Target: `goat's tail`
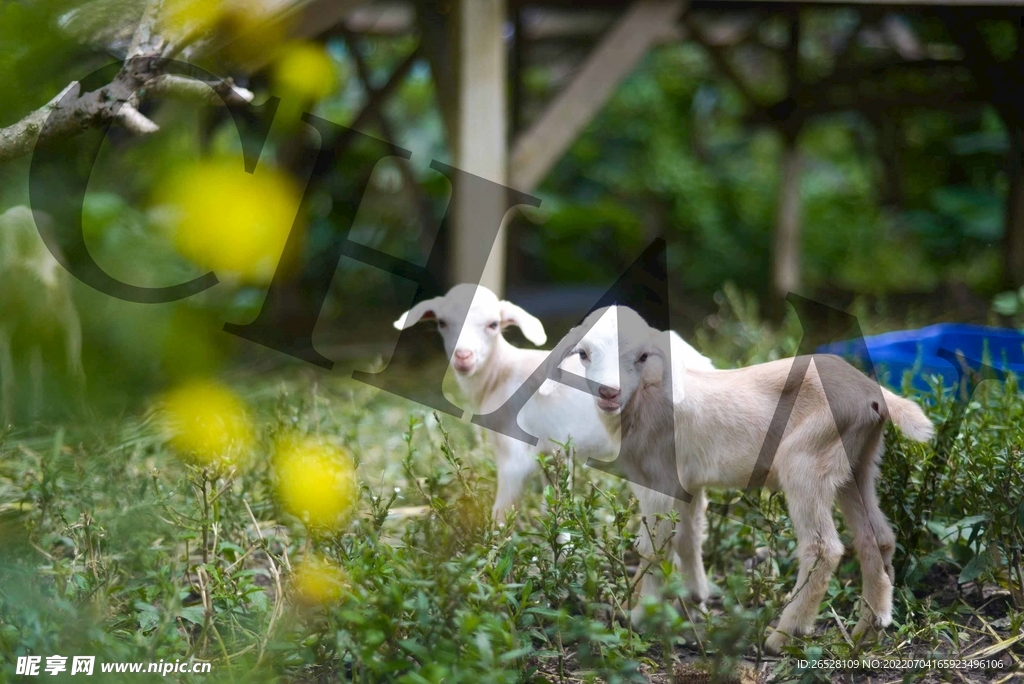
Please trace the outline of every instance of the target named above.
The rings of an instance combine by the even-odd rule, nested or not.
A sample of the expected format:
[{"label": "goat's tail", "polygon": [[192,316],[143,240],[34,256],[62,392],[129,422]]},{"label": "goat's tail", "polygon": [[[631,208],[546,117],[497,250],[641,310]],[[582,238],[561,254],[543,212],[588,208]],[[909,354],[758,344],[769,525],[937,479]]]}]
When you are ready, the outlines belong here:
[{"label": "goat's tail", "polygon": [[914,402],[899,396],[882,387],[883,395],[892,421],[909,439],[920,442],[927,442],[935,435],[934,425],[921,408]]}]

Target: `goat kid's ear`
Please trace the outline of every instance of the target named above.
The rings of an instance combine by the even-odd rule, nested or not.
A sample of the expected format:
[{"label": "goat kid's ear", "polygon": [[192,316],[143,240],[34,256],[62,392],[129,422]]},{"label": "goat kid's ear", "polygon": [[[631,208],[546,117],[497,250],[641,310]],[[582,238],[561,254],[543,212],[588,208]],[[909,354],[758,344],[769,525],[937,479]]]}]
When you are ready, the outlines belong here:
[{"label": "goat kid's ear", "polygon": [[520,307],[508,301],[500,301],[501,323],[502,329],[514,324],[520,328],[527,340],[538,346],[545,344],[547,338],[542,322],[528,313]]},{"label": "goat kid's ear", "polygon": [[651,336],[658,356],[660,356],[664,364],[662,373],[663,383],[670,382],[672,395],[671,400],[675,403],[681,402],[685,395],[685,385],[686,355],[675,340],[683,341],[673,331],[660,331]]},{"label": "goat kid's ear", "polygon": [[409,310],[402,314],[400,318],[393,323],[394,328],[400,330],[406,329],[414,325],[424,318],[429,319],[435,318],[435,314],[434,309],[440,305],[444,298],[442,297],[435,297],[416,304]]}]

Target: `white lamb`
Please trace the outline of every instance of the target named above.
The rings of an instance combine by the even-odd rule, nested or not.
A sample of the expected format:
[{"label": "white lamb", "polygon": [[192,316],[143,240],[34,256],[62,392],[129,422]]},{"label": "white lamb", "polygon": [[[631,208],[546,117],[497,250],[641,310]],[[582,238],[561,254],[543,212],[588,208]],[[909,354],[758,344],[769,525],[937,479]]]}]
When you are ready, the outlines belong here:
[{"label": "white lamb", "polygon": [[[503,338],[502,329],[516,325],[530,342],[541,346],[547,341],[544,327],[539,320],[511,302],[501,300],[488,288],[472,284],[455,285],[445,295],[417,303],[393,324],[400,331],[428,318],[436,321],[459,386],[475,414],[488,414],[501,407],[548,357],[548,351],[517,348]],[[548,379],[525,404],[518,416],[518,423],[528,433],[541,439],[535,447],[501,432],[487,431],[497,462],[497,491],[492,511],[494,520],[501,522],[508,511],[520,502],[527,479],[538,469],[537,454],[555,450],[554,442],[565,443],[570,437],[580,459],[609,460],[616,453],[591,398],[587,393]],[[711,362],[676,335],[679,352],[692,366],[711,368]],[[560,364],[560,368],[582,376],[583,368],[577,357],[570,357]],[[671,499],[666,499],[664,511],[671,511]]]},{"label": "white lamb", "polygon": [[[620,306],[594,312],[571,336],[588,380],[600,385],[595,402],[610,436],[622,445],[619,458],[633,479],[674,477],[693,496],[691,503],[676,502],[680,519],[672,543],[681,561],[691,600],[700,604],[707,597],[707,582],[701,556],[706,487],[746,488],[782,397],[793,401],[789,421],[771,431],[780,440],[764,484],[784,492],[798,540],[799,571],[795,590],[765,648],[777,654],[789,637],[811,633],[823,594],[844,550],[832,519],[832,507],[836,497],[852,534],[863,574],[863,610],[854,635],[870,635],[891,623],[894,534],[879,506],[875,489],[887,418],[914,441],[928,441],[934,434],[933,425],[917,405],[879,386],[839,357],[814,354],[799,385],[786,386],[795,359],[785,359],[734,370],[694,369],[672,344],[671,362],[667,364],[670,334],[650,328],[636,312]],[[644,584],[642,593],[650,594],[656,586]],[[671,397],[665,385],[671,380]]]}]

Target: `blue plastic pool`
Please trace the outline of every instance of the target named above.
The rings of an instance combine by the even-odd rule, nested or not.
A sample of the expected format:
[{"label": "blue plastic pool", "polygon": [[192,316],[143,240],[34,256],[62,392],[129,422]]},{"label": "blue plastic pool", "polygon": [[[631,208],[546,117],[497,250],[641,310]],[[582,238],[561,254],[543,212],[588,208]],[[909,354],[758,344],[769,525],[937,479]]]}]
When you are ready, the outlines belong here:
[{"label": "blue plastic pool", "polygon": [[977,371],[980,367],[983,359],[988,360],[991,366],[999,370],[1012,372],[1019,377],[1024,377],[1024,333],[1015,330],[963,324],[943,323],[915,330],[895,331],[865,338],[861,340],[849,340],[821,346],[817,351],[821,353],[831,353],[857,360],[861,366],[866,368],[865,346],[880,379],[887,379],[890,384],[900,386],[905,371],[913,372],[913,386],[927,392],[930,388],[925,378],[933,374],[942,376],[944,387],[951,388],[957,384],[958,374],[951,364],[939,356],[939,350],[946,350],[953,355],[962,354],[967,365]]}]

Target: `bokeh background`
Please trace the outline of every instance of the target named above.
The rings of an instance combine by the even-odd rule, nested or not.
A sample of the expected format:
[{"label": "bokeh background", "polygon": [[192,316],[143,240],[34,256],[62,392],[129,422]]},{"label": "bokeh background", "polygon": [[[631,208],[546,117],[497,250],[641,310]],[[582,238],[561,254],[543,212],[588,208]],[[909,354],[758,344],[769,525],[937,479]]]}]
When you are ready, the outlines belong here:
[{"label": "bokeh background", "polygon": [[[288,680],[510,681],[597,673],[610,682],[673,671],[673,643],[641,639],[592,606],[629,588],[609,557],[628,557],[631,537],[623,500],[605,500],[556,467],[544,496],[552,517],[523,533],[485,531],[491,472],[485,444],[463,424],[351,380],[351,372],[399,364],[411,384],[425,364],[445,363],[433,330],[410,330],[419,342],[395,359],[393,320],[413,303],[417,284],[347,256],[335,266],[313,259],[345,229],[337,216],[354,213],[350,240],[419,266],[436,249],[432,286],[444,289],[473,273],[457,256],[487,239],[500,211],[459,199],[435,159],[538,198],[541,204],[510,211],[483,281],[543,319],[553,340],[582,317],[655,238],[666,238],[673,327],[726,367],[794,354],[802,331],[783,298],[791,291],[856,315],[865,334],[952,320],[1024,328],[1024,109],[1024,6],[1012,1],[879,3],[524,1],[120,0],[0,2],[0,354],[6,428],[0,435],[0,574],[0,652],[6,677],[17,655],[94,651],[114,660],[200,657],[215,660],[225,681],[261,671]],[[953,466],[900,442],[882,488],[900,532],[904,639],[887,647],[962,654],[1019,647],[1021,595],[1020,400],[1014,385],[991,389],[993,405],[973,406]],[[138,57],[172,57],[215,74],[232,110],[201,89],[144,86],[116,121],[101,107],[54,134],[61,141],[107,129],[97,158],[68,153],[66,167],[88,178],[81,223],[88,251],[109,274],[132,285],[162,288],[215,271],[218,285],[179,302],[130,303],[88,287],[57,265],[34,229],[65,218],[28,214],[32,142],[57,95],[96,69]],[[745,500],[715,528],[712,561],[726,595],[703,652],[726,669],[746,657],[784,594],[789,539],[779,501]],[[222,330],[255,320],[279,264],[284,282],[334,275],[312,339],[334,369],[322,370]],[[379,141],[341,135],[336,164],[313,169],[319,136],[301,120],[304,111],[412,152],[375,163]],[[233,111],[253,130],[269,126],[254,173],[246,173]],[[563,567],[543,555],[566,528],[583,535],[577,560]],[[773,570],[751,580],[743,561],[774,545]],[[844,616],[855,606],[855,580],[846,579],[829,593]],[[286,328],[310,312],[286,298],[277,313]],[[687,617],[666,611],[653,616],[671,634]],[[937,388],[930,409],[939,422],[952,401]],[[848,650],[839,617],[825,649]],[[585,531],[598,518],[610,526],[603,539]],[[113,69],[110,84],[131,82],[130,69]],[[964,623],[962,604],[983,618]],[[297,250],[281,259],[291,233]]]},{"label": "bokeh background", "polygon": [[[757,296],[761,309],[779,320],[786,310],[777,303],[790,290],[849,311],[855,305],[914,324],[937,321],[1010,322],[1021,308],[1015,289],[1024,284],[1017,106],[1005,101],[1019,74],[1019,8],[912,8],[900,12],[849,7],[695,6],[653,26],[625,3],[526,3],[476,10],[502,18],[491,36],[482,23],[475,40],[457,36],[459,9],[452,3],[343,3],[329,12],[318,5],[175,1],[165,9],[161,26],[176,55],[251,89],[258,105],[273,95],[282,98],[254,175],[244,173],[234,122],[223,106],[165,97],[144,101],[141,109],[161,130],[140,137],[114,124],[91,171],[83,214],[86,245],[111,275],[138,286],[170,285],[214,270],[223,285],[178,303],[140,306],[112,299],[67,278],[85,329],[83,353],[96,368],[96,390],[123,375],[128,388],[164,381],[187,368],[250,350],[220,332],[221,322],[248,323],[259,309],[293,219],[310,253],[346,227],[332,224],[331,202],[359,203],[351,239],[413,263],[423,264],[447,209],[459,242],[489,241],[486,215],[459,221],[449,180],[429,165],[436,159],[539,197],[540,207],[519,207],[508,216],[504,272],[486,280],[547,319],[577,320],[656,236],[668,239],[670,277],[678,329],[691,330],[716,310],[714,295],[728,283]],[[13,125],[77,79],[125,54],[146,7],[140,3],[99,2],[87,4],[42,3],[4,5],[3,123]],[[316,331],[331,358],[390,352],[388,318],[412,302],[414,283],[343,256]],[[351,139],[297,212],[312,169],[304,150],[318,140],[299,119],[303,110],[411,150],[409,162],[391,156],[375,166],[363,197],[351,190],[374,150]],[[28,203],[28,158],[20,155],[3,163],[0,209]],[[609,56],[600,52],[625,24],[645,46]],[[622,63],[622,75],[585,73],[588,66]],[[467,277],[455,264],[438,275],[439,286]],[[546,164],[527,153],[538,140],[551,150]],[[585,101],[570,112],[564,100],[569,87]],[[471,66],[487,59],[504,69],[493,74]],[[473,105],[497,89],[505,103]],[[458,61],[459,46],[483,56]]]}]

